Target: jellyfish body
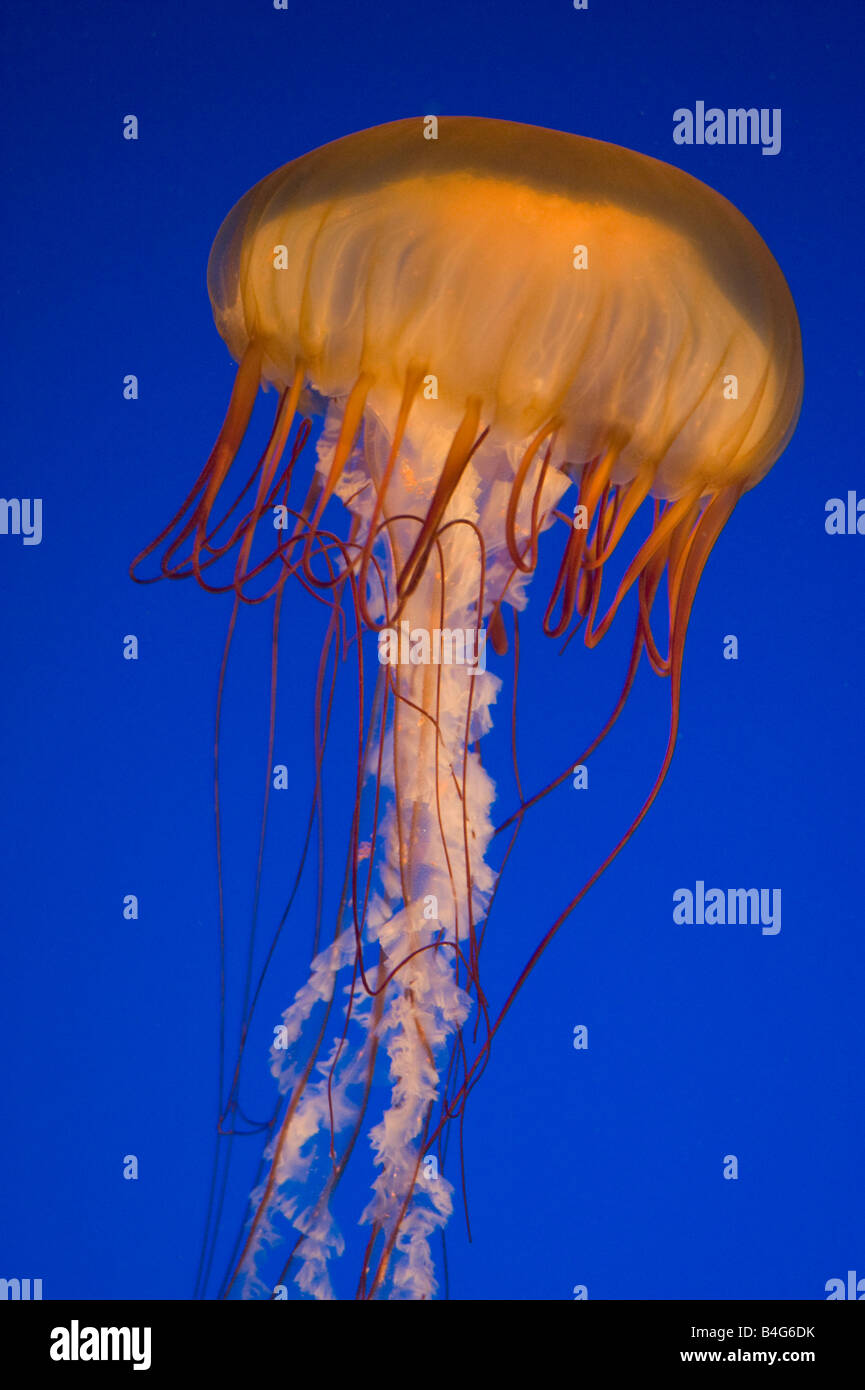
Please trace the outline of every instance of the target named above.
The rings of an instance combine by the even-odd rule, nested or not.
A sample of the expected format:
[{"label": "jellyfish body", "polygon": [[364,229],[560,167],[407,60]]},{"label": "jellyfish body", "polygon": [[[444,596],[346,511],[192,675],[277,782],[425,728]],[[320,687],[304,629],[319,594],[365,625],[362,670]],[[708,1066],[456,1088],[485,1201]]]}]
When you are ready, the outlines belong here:
[{"label": "jellyfish body", "polygon": [[[294,1274],[303,1293],[330,1297],[329,1258],[343,1249],[329,1201],[368,1114],[372,1077],[388,1068],[390,1102],[368,1131],[377,1173],[364,1219],[370,1235],[358,1269],[358,1295],[431,1298],[437,1285],[429,1241],[452,1211],[452,1185],[442,1175],[427,1181],[421,1159],[463,1107],[514,994],[496,1011],[482,993],[480,939],[497,876],[488,859],[495,788],[478,755],[502,681],[479,658],[487,631],[499,656],[507,647],[505,611],[524,607],[542,533],[563,521],[567,538],[543,625],[555,637],[582,625],[587,646],[601,640],[629,590],[637,589],[636,627],[620,710],[642,653],[671,684],[670,736],[658,780],[608,862],[647,811],[673,756],[685,629],[702,567],[735,503],[777,460],[795,428],[802,395],[801,345],[795,309],[781,271],[755,230],[726,200],[673,167],[601,142],[499,121],[442,117],[434,140],[422,121],[403,121],[348,137],[293,162],[256,185],[229,214],[212,249],[207,280],[217,327],[240,367],[226,421],[210,459],[180,514],[144,555],[166,540],[161,573],[233,591],[236,604],[249,600],[251,581],[268,572],[277,604],[291,575],[352,621],[354,637],[378,633],[379,689],[360,741],[346,911],[284,1017],[283,1045],[272,1059],[285,1101],[228,1290],[262,1292],[256,1272],[263,1249],[292,1224]],[[261,385],[279,392],[276,423],[238,519],[215,522],[215,508]],[[301,503],[289,504],[304,428],[283,463],[295,420],[312,401],[326,410],[315,466]],[[252,563],[256,522],[280,503],[291,522],[271,555]],[[621,543],[633,557],[600,617],[604,566]],[[362,876],[361,791],[368,778],[375,786],[368,871]],[[668,649],[654,635],[651,610],[666,579]],[[315,1011],[332,1004],[345,981],[348,1001],[327,1034]],[[518,988],[543,946],[605,865],[601,865],[530,956]],[[231,554],[232,582],[214,586],[207,571]],[[480,1018],[473,1051],[462,1030],[473,1009]],[[652,515],[648,532],[633,540],[644,501]],[[558,505],[573,483],[579,496],[567,514]]]}]

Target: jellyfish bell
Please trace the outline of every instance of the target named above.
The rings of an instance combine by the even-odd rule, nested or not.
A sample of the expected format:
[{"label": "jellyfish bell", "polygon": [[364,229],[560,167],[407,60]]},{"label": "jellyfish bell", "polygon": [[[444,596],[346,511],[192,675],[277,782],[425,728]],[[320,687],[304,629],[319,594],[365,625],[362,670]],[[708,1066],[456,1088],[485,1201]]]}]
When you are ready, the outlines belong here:
[{"label": "jellyfish bell", "polygon": [[[673,756],[685,631],[697,583],[714,541],[742,493],[764,477],[793,434],[802,395],[801,345],[795,308],[780,269],[756,231],[730,203],[683,172],[625,149],[558,132],[476,118],[442,118],[431,141],[421,120],[405,120],[347,137],[292,162],[251,189],[227,216],[211,251],[208,282],[215,322],[239,368],[225,423],[206,466],[178,515],[138,561],[165,543],[160,573],[233,592],[235,605],[278,596],[291,576],[326,603],[362,647],[364,632],[407,631],[412,655],[381,665],[375,700],[364,702],[359,668],[361,726],[345,907],[283,1020],[288,1045],[272,1056],[285,1101],[226,1292],[265,1292],[260,1270],[268,1244],[294,1226],[290,1258],[302,1293],[331,1297],[330,1260],[343,1247],[330,1202],[364,1124],[377,1170],[363,1218],[370,1232],[358,1261],[358,1296],[432,1297],[437,1285],[430,1243],[452,1209],[452,1182],[442,1174],[427,1182],[421,1160],[461,1112],[489,1054],[491,1040],[541,950],[646,814]],[[490,861],[494,785],[479,756],[503,677],[466,656],[486,627],[500,658],[508,647],[504,612],[525,607],[543,532],[565,522],[561,561],[542,622],[550,636],[582,630],[588,647],[602,639],[629,590],[637,589],[636,626],[622,696],[585,758],[612,726],[630,690],[641,654],[671,683],[671,726],[659,777],[623,836],[532,952],[509,998],[495,1008],[482,991],[479,957],[498,873]],[[271,437],[253,476],[219,521],[216,510],[261,386],[275,388],[279,401]],[[276,505],[290,518],[275,548],[261,559],[253,544],[257,522]],[[314,469],[304,466],[308,423],[297,418],[313,399],[326,409]],[[621,546],[625,569],[601,616],[604,569]],[[378,1118],[369,1114],[372,1078],[387,1071],[390,1101]],[[655,634],[651,613],[665,577],[667,649]],[[321,1026],[316,1010],[339,999],[346,982],[347,999],[340,1022]],[[230,556],[232,581],[213,584],[212,571]],[[579,489],[572,514],[559,506],[572,483]],[[513,824],[551,788],[520,802]],[[371,818],[361,793],[374,785]]]},{"label": "jellyfish bell", "polygon": [[[782,273],[757,232],[729,202],[688,175],[649,157],[583,137],[493,120],[441,118],[438,140],[424,140],[420,122],[407,120],[347,137],[294,161],[256,185],[227,216],[212,249],[207,278],[217,326],[238,362],[253,340],[262,346],[261,380],[285,388],[301,360],[325,397],[346,397],[363,373],[370,379],[368,405],[393,421],[411,364],[436,364],[440,421],[453,427],[471,396],[482,401],[484,423],[503,437],[526,438],[554,416],[560,418],[559,457],[583,461],[600,455],[613,434],[620,440],[617,482],[653,467],[652,495],[674,498],[698,481],[707,488],[758,481],[780,454],[795,424],[801,393],[801,351],[796,313]],[[734,401],[714,387],[736,368],[742,391]],[[284,268],[273,270],[276,246],[286,247]],[[586,247],[584,267],[574,268],[574,246]]]}]

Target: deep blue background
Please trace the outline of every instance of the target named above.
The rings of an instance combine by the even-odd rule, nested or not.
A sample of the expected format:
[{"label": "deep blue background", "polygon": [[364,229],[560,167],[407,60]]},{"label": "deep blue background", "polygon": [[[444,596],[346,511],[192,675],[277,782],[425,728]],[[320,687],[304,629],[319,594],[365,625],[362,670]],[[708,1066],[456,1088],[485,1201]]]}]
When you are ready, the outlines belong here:
[{"label": "deep blue background", "polygon": [[[2,688],[2,1096],[0,1275],[43,1278],[45,1297],[189,1297],[206,1202],[216,1088],[215,870],[212,813],[213,701],[227,606],[185,583],[137,590],[126,577],[129,559],[168,519],[202,464],[225,409],[233,368],[211,322],[204,276],[209,245],[225,212],[252,183],[289,159],[352,130],[427,112],[503,117],[600,137],[676,163],[731,198],[763,235],[787,276],[802,320],[807,389],[800,427],[780,464],[741,504],[711,558],[695,607],[686,659],[680,748],[653,815],[547,953],[508,1020],[468,1114],[466,1149],[474,1244],[455,1215],[448,1246],[452,1297],[565,1299],[583,1282],[592,1298],[822,1298],[826,1279],[865,1267],[863,1208],[862,702],[865,538],[825,535],[825,500],[865,486],[863,465],[861,9],[857,3],[589,3],[384,5],[312,4],[277,13],[268,2],[5,6],[3,136],[3,447],[0,493],[45,499],[42,546],[0,536]],[[667,687],[645,672],[628,715],[592,767],[589,792],[564,788],[527,822],[486,945],[486,988],[499,1000],[544,929],[619,835],[650,784],[664,746]],[[521,761],[529,790],[562,768],[596,730],[616,692],[625,652],[625,626],[593,654],[574,643],[563,658],[538,630],[542,575],[523,627]],[[251,888],[266,721],[267,621],[254,617],[240,639],[226,715],[229,917],[242,942]],[[311,691],[322,613],[289,592],[278,760],[291,762],[299,794],[276,799],[270,835],[273,905],[288,890],[309,795]],[[696,881],[783,889],[783,930],[673,926],[672,892]],[[672,111],[695,103],[782,108],[782,151],[674,146]],[[350,767],[350,734],[337,733],[329,787],[337,805]],[[510,810],[505,710],[489,759]],[[273,1009],[288,1002],[298,978],[276,980]],[[138,143],[120,138],[123,115],[140,117]],[[141,919],[123,921],[122,896],[140,896]],[[724,634],[739,636],[739,662],[721,659]],[[122,400],[122,377],[140,376],[140,400]],[[141,641],[139,662],[121,660],[125,633]],[[139,1155],[140,1180],[122,1180],[124,1154]],[[739,1181],[721,1180],[725,1154],[739,1155]],[[571,1047],[575,1023],[590,1028],[588,1052]],[[294,920],[309,933],[310,896]],[[263,1060],[250,1073],[269,1095]]]}]

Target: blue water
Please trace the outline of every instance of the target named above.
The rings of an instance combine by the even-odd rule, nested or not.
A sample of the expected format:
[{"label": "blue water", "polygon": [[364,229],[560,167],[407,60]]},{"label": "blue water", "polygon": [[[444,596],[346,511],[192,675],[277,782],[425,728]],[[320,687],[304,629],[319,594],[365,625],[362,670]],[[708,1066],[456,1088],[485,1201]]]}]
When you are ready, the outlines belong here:
[{"label": "blue water", "polygon": [[[759,229],[786,274],[802,321],[807,387],[799,429],[779,465],[740,505],[712,555],[695,606],[685,663],[680,748],[651,817],[545,955],[503,1028],[466,1118],[465,1153],[473,1243],[458,1208],[447,1238],[451,1298],[569,1299],[580,1284],[591,1298],[818,1298],[828,1279],[865,1268],[863,1201],[862,709],[865,537],[826,535],[825,501],[865,487],[860,424],[863,395],[860,11],[855,3],[601,4],[535,3],[273,7],[215,0],[206,6],[6,5],[4,45],[3,496],[44,499],[42,544],[0,535],[3,768],[1,808],[3,1140],[0,1150],[0,1277],[42,1277],[45,1297],[190,1297],[205,1216],[215,1114],[218,998],[212,775],[213,710],[227,605],[189,584],[131,585],[128,561],[165,524],[200,470],[225,409],[234,369],[212,325],[203,272],[219,221],[246,188],[280,164],[349,131],[424,112],[495,116],[592,135],[671,161],[727,195]],[[644,671],[629,710],[578,793],[567,784],[527,821],[485,944],[485,986],[500,1001],[538,938],[619,836],[653,780],[665,744],[667,686]],[[523,627],[520,758],[527,791],[559,772],[595,733],[619,689],[630,621],[593,653],[574,643],[563,658],[538,629],[555,557],[545,559]],[[239,971],[250,908],[267,712],[268,616],[254,613],[239,637],[226,700],[226,882],[233,968]],[[277,758],[292,768],[292,791],[274,799],[269,845],[268,924],[291,886],[310,793],[311,697],[324,611],[288,591]],[[782,889],[782,929],[674,925],[672,894],[697,883]],[[673,144],[673,110],[696,104],[781,109],[782,150]],[[338,809],[352,761],[349,724],[335,730],[328,794]],[[499,741],[488,753],[505,812],[515,807],[503,709]],[[271,1098],[261,1029],[249,1079],[260,1119]],[[293,918],[298,953],[311,941],[314,893],[305,886]],[[268,999],[277,1016],[301,980],[287,968]],[[239,1176],[227,1216],[237,1225],[245,1192]],[[139,400],[122,399],[126,374],[140,377]],[[122,119],[138,115],[139,140],[122,139]],[[122,660],[125,635],[138,636],[139,660]],[[123,919],[124,895],[138,895],[139,919]],[[738,661],[722,659],[726,635],[738,636]],[[138,1180],[123,1179],[125,1155],[138,1157]],[[571,1045],[578,1024],[588,1027],[588,1050]],[[738,1158],[738,1179],[723,1178],[726,1156]]]}]

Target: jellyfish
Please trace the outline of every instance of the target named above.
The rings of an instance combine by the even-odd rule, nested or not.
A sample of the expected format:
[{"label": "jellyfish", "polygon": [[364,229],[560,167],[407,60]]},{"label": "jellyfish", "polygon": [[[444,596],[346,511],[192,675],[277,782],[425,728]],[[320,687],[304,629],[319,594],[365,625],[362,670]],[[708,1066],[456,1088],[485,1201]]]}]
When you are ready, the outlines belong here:
[{"label": "jellyfish", "polygon": [[[686,630],[702,568],[741,495],[764,477],[793,435],[802,397],[801,339],[793,300],[779,267],[755,229],[728,201],[684,172],[638,153],[588,138],[496,119],[406,119],[345,137],[293,161],[256,184],[227,215],[211,251],[207,280],[216,326],[238,368],[228,410],[210,457],[176,516],[132,565],[136,579],[189,578],[232,602],[229,634],[245,605],[271,603],[275,651],[290,580],[322,605],[324,644],[356,682],[357,758],[340,792],[352,805],[340,906],[303,979],[284,982],[286,1005],[270,1060],[279,1093],[257,1181],[220,1295],[277,1297],[264,1271],[281,1245],[279,1288],[330,1299],[334,1259],[350,1259],[357,1298],[429,1299],[439,1288],[433,1242],[452,1214],[459,1177],[446,1144],[487,1064],[493,1042],[538,957],[648,813],[674,756]],[[607,858],[588,876],[540,941],[525,942],[526,964],[506,999],[491,1000],[483,988],[481,952],[496,950],[490,909],[503,872],[493,845],[571,773],[520,799],[516,813],[494,824],[495,785],[481,759],[540,552],[559,543],[553,586],[539,598],[543,632],[594,648],[628,602],[635,628],[621,692],[607,722],[579,759],[591,757],[627,702],[642,656],[670,688],[669,734],[657,779]],[[263,454],[241,486],[227,486],[260,390],[276,392],[275,419]],[[364,1149],[373,1179],[353,1230],[337,1223],[332,1202],[348,1165]],[[317,691],[317,765],[326,739],[320,667]],[[236,1113],[236,1091],[225,1093],[222,1120]],[[311,461],[312,418],[323,416]],[[138,572],[159,551],[157,574]],[[617,556],[617,583],[601,587]]]}]

